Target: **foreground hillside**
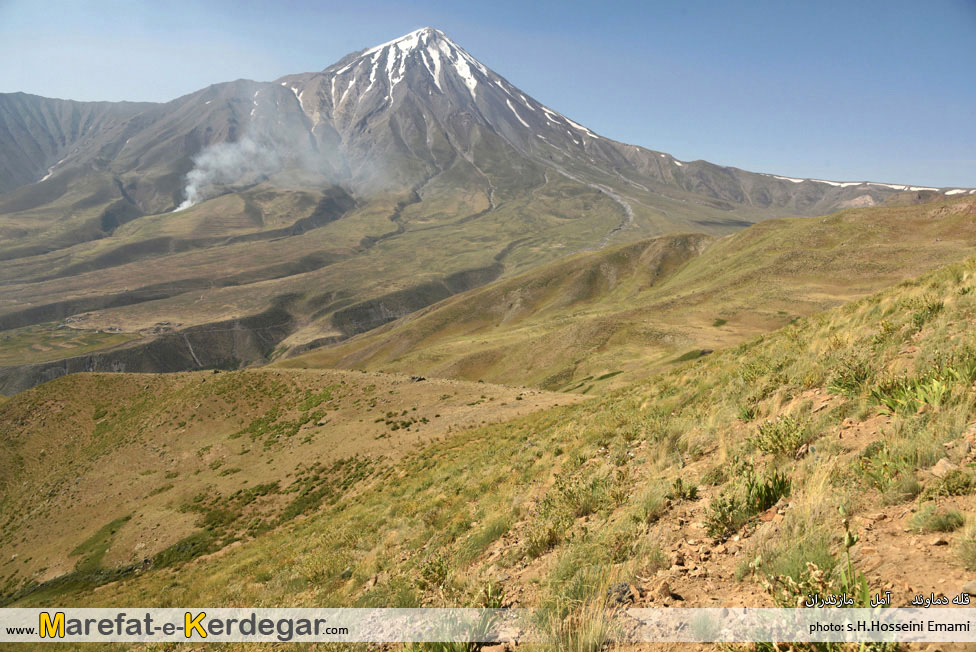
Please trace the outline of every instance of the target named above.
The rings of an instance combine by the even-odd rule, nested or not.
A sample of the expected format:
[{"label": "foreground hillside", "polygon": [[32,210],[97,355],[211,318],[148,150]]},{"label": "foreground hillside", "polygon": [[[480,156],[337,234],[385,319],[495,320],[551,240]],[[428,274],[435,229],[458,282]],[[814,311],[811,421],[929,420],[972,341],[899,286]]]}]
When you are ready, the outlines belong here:
[{"label": "foreground hillside", "polygon": [[577,255],[525,274],[462,293],[402,319],[349,340],[278,363],[285,367],[345,367],[389,370],[468,379],[526,383],[550,389],[597,392],[640,379],[672,362],[731,345],[803,317],[866,295],[933,268],[969,256],[976,246],[976,199],[966,198],[915,205],[846,210],[823,218],[769,220],[719,240],[701,235],[665,236],[599,252]]},{"label": "foreground hillside", "polygon": [[[970,328],[976,316],[976,257],[852,303],[800,319],[782,329],[578,405],[565,405],[458,432],[362,473],[349,463],[330,471],[357,481],[329,483],[335,493],[300,518],[213,553],[213,546],[179,549],[95,590],[91,578],[61,587],[56,582],[19,595],[18,604],[113,605],[311,605],[387,606],[505,604],[544,607],[555,649],[597,650],[612,636],[605,607],[620,604],[703,606],[793,605],[810,590],[891,590],[896,605],[905,605],[914,592],[955,595],[976,570],[976,477],[971,468],[976,440],[976,342]],[[223,510],[236,510],[235,496],[250,496],[243,481],[239,493],[208,493],[186,511],[205,540],[226,543]],[[22,415],[24,397],[15,397],[1,408],[8,430],[27,437],[39,427]],[[89,457],[48,464],[68,477]],[[69,489],[52,485],[34,503],[63,499]],[[55,382],[24,395],[36,403],[59,388]],[[189,400],[182,419],[200,419],[197,403]],[[17,576],[18,559],[4,561],[3,572]],[[120,414],[135,403],[123,396],[116,400]],[[103,539],[116,527],[106,519]]]}]

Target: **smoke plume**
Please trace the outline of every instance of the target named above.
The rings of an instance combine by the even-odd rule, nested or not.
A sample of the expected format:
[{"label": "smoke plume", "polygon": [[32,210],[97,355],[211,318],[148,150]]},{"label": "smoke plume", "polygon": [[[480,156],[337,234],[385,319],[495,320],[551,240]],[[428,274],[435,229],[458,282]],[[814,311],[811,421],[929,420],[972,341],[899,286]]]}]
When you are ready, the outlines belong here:
[{"label": "smoke plume", "polygon": [[219,186],[243,183],[269,176],[282,169],[282,157],[274,143],[260,139],[249,133],[236,142],[214,144],[201,151],[194,159],[194,167],[186,176],[186,185],[184,191],[184,200],[175,210],[180,211],[219,194]]}]

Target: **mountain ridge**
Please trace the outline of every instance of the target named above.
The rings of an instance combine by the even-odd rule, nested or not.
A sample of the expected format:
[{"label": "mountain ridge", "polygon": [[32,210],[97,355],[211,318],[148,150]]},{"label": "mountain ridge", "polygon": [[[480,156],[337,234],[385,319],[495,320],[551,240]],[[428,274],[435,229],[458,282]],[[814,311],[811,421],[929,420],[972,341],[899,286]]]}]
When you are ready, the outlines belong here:
[{"label": "mountain ridge", "polygon": [[[245,356],[181,356],[192,369],[205,359],[219,359],[221,367],[259,364],[294,351],[336,342],[401,317],[466,288],[522,273],[576,252],[596,250],[673,232],[723,236],[770,217],[825,215],[839,208],[894,201],[916,202],[948,196],[919,186],[797,179],[678,159],[667,154],[607,139],[536,100],[487,67],[437,29],[427,28],[349,55],[321,71],[289,75],[269,83],[244,80],[220,83],[160,104],[84,105],[21,96],[22,116],[8,96],[0,99],[0,132],[16,136],[20,149],[0,148],[0,173],[22,159],[32,181],[0,195],[0,325],[39,337],[38,347],[51,339],[37,330],[62,326],[85,331],[88,344],[102,332],[152,340],[170,328],[192,340],[195,328],[221,329],[227,323],[243,327],[271,311],[286,310],[290,326],[257,349],[219,346],[220,350],[252,352]],[[0,190],[20,182],[9,174],[0,181]],[[60,121],[29,118],[60,114]]]}]

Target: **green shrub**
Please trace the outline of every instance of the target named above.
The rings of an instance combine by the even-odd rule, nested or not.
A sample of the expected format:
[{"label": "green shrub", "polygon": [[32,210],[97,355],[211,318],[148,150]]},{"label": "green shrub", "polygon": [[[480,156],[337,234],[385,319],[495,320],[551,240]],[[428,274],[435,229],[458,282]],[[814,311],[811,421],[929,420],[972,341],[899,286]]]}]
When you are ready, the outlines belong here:
[{"label": "green shrub", "polygon": [[446,583],[450,568],[450,565],[446,557],[440,554],[433,554],[426,557],[420,564],[419,573],[420,578],[418,583],[423,590],[435,589],[443,587]]},{"label": "green shrub", "polygon": [[[858,469],[861,474],[874,488],[883,493],[888,492],[895,482],[902,478],[914,478],[913,473],[914,464],[905,457],[893,454],[887,441],[875,441],[865,448],[858,460]],[[910,484],[910,480],[905,479],[906,487]]]},{"label": "green shrub", "polygon": [[574,516],[581,517],[593,514],[604,506],[608,500],[607,478],[600,476],[595,476],[585,480],[581,475],[574,477],[562,477],[556,480],[555,489],[560,500],[566,504]]},{"label": "green shrub", "polygon": [[927,299],[922,301],[918,308],[912,315],[911,322],[913,329],[917,332],[936,315],[942,311],[944,307],[944,301],[933,299]]},{"label": "green shrub", "polygon": [[795,455],[800,446],[809,440],[809,427],[792,416],[783,416],[773,421],[768,421],[760,425],[756,434],[752,439],[752,443],[762,452],[772,454],[784,454],[791,457]]},{"label": "green shrub", "polygon": [[835,394],[840,394],[852,397],[858,396],[873,375],[872,369],[863,358],[847,355],[834,363],[835,373],[828,384],[828,391]]},{"label": "green shrub", "polygon": [[884,379],[870,391],[870,399],[875,403],[883,406],[893,413],[911,414],[916,412],[924,405],[941,406],[949,396],[952,390],[952,384],[936,374],[928,374],[921,377],[900,377]]},{"label": "green shrub", "polygon": [[723,492],[711,501],[705,520],[706,530],[709,536],[719,539],[723,539],[738,529],[749,518],[743,505],[736,495],[730,492]]},{"label": "green shrub", "polygon": [[694,484],[685,485],[681,477],[678,477],[673,481],[671,490],[666,495],[667,498],[675,501],[684,500],[694,501],[698,499],[698,486]]},{"label": "green shrub", "polygon": [[973,491],[975,482],[972,473],[963,469],[953,469],[946,473],[941,482],[938,489],[938,494],[949,496],[955,496],[970,495]]},{"label": "green shrub", "polygon": [[791,490],[791,482],[788,476],[775,470],[772,474],[765,474],[761,477],[757,474],[750,474],[746,479],[746,507],[750,515],[764,511],[776,504],[781,497],[788,496]]}]

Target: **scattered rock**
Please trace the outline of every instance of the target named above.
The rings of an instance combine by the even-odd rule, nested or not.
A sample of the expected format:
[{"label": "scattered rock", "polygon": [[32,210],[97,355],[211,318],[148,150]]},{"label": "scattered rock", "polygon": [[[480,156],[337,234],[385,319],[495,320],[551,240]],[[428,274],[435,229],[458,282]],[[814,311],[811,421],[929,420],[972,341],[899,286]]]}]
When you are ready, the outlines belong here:
[{"label": "scattered rock", "polygon": [[967,593],[971,595],[976,596],[976,581],[969,581],[962,586],[961,591]]},{"label": "scattered rock", "polygon": [[666,580],[662,580],[653,591],[653,597],[661,599],[671,599],[672,595],[673,595],[669,585]]},{"label": "scattered rock", "polygon": [[351,567],[346,567],[348,568],[344,569],[340,575],[340,578],[345,579],[349,579],[352,575],[352,571]]},{"label": "scattered rock", "polygon": [[799,460],[806,456],[809,452],[809,448],[810,448],[808,444],[804,444],[795,452],[795,459]]},{"label": "scattered rock", "polygon": [[942,536],[938,536],[931,541],[929,545],[936,546],[943,546],[948,545],[948,540]]},{"label": "scattered rock", "polygon": [[670,560],[673,567],[674,566],[683,567],[685,564],[685,557],[683,553],[679,551],[672,553]]},{"label": "scattered rock", "polygon": [[957,468],[949,459],[944,457],[939,460],[930,470],[930,473],[937,478],[943,478],[948,472]]}]

